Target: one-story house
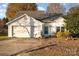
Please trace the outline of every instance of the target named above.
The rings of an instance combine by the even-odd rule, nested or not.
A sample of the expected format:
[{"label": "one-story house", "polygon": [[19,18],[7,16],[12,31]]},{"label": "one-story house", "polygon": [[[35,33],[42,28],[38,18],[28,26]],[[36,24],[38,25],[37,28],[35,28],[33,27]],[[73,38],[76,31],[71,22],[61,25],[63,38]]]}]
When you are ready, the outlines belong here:
[{"label": "one-story house", "polygon": [[50,14],[52,13],[47,14],[43,11],[22,11],[18,12],[16,16],[10,21],[7,23],[8,27],[8,37],[16,37],[23,38],[21,37],[25,38],[29,38],[32,37],[36,38],[44,36],[46,37],[51,36],[53,36],[55,32],[56,33],[58,31],[64,31],[64,24],[65,26],[64,20],[65,20],[62,16],[62,14]]}]

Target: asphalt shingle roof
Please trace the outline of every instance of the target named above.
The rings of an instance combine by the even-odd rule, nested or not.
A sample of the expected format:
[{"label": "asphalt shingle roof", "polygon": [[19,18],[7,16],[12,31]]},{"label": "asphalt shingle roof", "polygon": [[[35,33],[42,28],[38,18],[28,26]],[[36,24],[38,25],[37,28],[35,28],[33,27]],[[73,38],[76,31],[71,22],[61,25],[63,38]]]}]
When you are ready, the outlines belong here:
[{"label": "asphalt shingle roof", "polygon": [[31,17],[35,18],[35,19],[45,23],[51,22],[59,17],[63,16],[61,15],[63,14],[59,14],[53,13],[54,14],[50,13],[46,13],[43,11],[21,11],[19,12],[18,12],[14,18],[12,20],[17,18],[18,17],[19,17],[24,14],[26,14],[30,16]]}]

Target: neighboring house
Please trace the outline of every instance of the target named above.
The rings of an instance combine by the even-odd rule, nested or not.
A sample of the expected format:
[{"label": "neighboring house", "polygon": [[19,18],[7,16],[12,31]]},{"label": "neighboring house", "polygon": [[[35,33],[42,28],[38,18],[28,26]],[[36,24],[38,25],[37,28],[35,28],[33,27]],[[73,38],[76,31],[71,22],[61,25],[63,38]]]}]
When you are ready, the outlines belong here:
[{"label": "neighboring house", "polygon": [[44,36],[46,37],[51,36],[53,36],[55,32],[56,33],[58,31],[64,31],[64,24],[65,26],[64,20],[65,20],[62,16],[61,14],[46,14],[42,11],[20,11],[22,12],[18,12],[18,13],[14,19],[11,19],[13,20],[7,23],[8,27],[8,37],[19,37],[28,38],[32,37],[36,38]]}]

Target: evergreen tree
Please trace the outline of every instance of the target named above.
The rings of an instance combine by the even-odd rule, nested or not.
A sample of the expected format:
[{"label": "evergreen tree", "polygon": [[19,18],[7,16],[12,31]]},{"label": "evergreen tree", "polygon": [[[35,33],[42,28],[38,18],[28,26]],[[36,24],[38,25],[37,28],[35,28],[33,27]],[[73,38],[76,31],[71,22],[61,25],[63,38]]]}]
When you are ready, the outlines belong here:
[{"label": "evergreen tree", "polygon": [[66,23],[66,28],[73,34],[79,34],[79,7],[77,5],[76,7],[72,7],[68,12],[66,16],[63,17],[66,19],[65,21]]}]

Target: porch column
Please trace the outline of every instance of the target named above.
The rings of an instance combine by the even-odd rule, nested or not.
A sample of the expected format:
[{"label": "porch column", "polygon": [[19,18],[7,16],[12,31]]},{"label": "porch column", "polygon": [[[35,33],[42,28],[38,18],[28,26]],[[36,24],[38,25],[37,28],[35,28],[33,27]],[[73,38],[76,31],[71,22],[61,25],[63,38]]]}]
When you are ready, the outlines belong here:
[{"label": "porch column", "polygon": [[60,27],[60,33],[61,31],[61,25]]}]

